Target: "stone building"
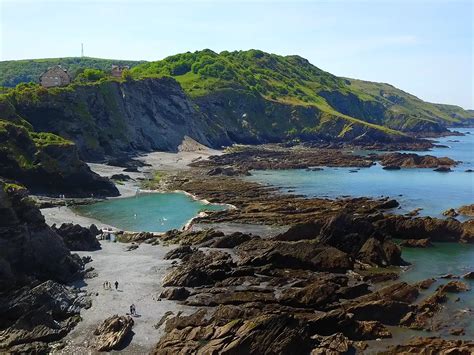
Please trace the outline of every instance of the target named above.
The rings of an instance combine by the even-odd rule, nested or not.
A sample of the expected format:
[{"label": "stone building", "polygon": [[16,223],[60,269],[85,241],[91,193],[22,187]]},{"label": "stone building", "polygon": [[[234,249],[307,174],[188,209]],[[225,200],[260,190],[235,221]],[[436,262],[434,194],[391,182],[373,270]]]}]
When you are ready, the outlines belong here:
[{"label": "stone building", "polygon": [[63,68],[59,65],[51,67],[45,72],[40,76],[40,84],[44,87],[48,88],[51,87],[64,86],[68,85],[71,81],[71,77],[67,71],[67,70]]},{"label": "stone building", "polygon": [[111,73],[113,77],[120,77],[122,76],[122,72],[127,69],[128,71],[129,67],[130,66],[126,66],[112,65],[112,68]]}]

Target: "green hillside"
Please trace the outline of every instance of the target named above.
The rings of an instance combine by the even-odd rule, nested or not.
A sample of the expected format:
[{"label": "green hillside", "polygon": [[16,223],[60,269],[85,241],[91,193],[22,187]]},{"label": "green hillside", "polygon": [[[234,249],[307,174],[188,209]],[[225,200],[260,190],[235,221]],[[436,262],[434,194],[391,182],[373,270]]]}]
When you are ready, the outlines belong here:
[{"label": "green hillside", "polygon": [[313,106],[326,113],[350,120],[355,119],[397,130],[418,132],[442,129],[438,126],[461,124],[464,119],[471,118],[473,114],[457,106],[433,104],[425,102],[388,84],[349,79],[335,76],[316,67],[307,60],[298,56],[281,56],[256,50],[215,53],[209,49],[192,53],[188,52],[172,56],[160,61],[144,63],[133,68],[132,73],[136,79],[147,77],[168,75],[174,77],[191,97],[196,98],[206,96],[215,92],[229,89],[250,91],[260,95],[269,100],[301,106]]},{"label": "green hillside", "polygon": [[13,87],[22,82],[38,82],[40,75],[51,66],[60,65],[68,70],[74,78],[81,70],[87,68],[92,68],[106,71],[110,71],[112,64],[121,65],[127,65],[132,67],[145,62],[141,61],[118,60],[84,57],[68,57],[66,58],[58,58],[40,59],[22,60],[0,61],[0,86]]}]

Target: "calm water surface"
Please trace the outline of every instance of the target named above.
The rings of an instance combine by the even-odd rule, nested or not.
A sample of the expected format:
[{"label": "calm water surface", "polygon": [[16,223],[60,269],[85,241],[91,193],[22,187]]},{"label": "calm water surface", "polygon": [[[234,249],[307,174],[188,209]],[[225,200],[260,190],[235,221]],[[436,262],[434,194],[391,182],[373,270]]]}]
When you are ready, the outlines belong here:
[{"label": "calm water surface", "polygon": [[76,209],[79,214],[96,219],[104,223],[112,225],[123,230],[132,231],[162,232],[176,228],[180,228],[186,224],[190,219],[196,216],[199,212],[207,210],[222,210],[224,207],[220,205],[204,204],[203,202],[194,200],[186,194],[180,193],[144,193],[135,197],[112,199],[90,205],[80,206]]},{"label": "calm water surface", "polygon": [[[264,171],[253,171],[250,180],[279,187],[285,192],[290,192],[307,196],[335,198],[343,196],[351,196],[358,197],[362,196],[373,197],[389,196],[398,200],[402,207],[398,212],[403,213],[418,208],[424,208],[419,214],[441,217],[443,211],[449,208],[455,208],[462,205],[474,203],[474,173],[464,172],[468,169],[474,169],[474,134],[468,134],[464,136],[451,136],[438,139],[439,144],[448,145],[450,148],[436,148],[427,152],[416,152],[420,154],[430,154],[436,156],[447,156],[462,162],[449,173],[442,173],[436,172],[431,169],[418,169],[384,170],[378,164],[369,168],[325,168],[321,171],[292,170]],[[467,132],[474,129],[457,129],[458,131]]]}]

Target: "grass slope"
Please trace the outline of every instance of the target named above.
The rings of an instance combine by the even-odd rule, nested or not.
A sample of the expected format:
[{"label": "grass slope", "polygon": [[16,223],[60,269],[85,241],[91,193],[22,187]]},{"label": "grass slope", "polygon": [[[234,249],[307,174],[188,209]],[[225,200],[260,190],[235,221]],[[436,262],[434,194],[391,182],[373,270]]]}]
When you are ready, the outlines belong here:
[{"label": "grass slope", "polygon": [[439,125],[446,126],[460,123],[465,119],[472,117],[472,113],[456,106],[432,104],[421,100],[388,84],[349,79],[335,76],[316,67],[307,60],[296,55],[282,56],[255,50],[216,53],[210,50],[191,52],[171,56],[160,61],[144,63],[133,68],[131,73],[136,79],[148,77],[172,76],[179,82],[187,93],[193,97],[202,97],[224,89],[243,89],[262,95],[265,99],[293,105],[313,106],[330,115],[356,123],[364,122],[383,130],[418,131]]}]

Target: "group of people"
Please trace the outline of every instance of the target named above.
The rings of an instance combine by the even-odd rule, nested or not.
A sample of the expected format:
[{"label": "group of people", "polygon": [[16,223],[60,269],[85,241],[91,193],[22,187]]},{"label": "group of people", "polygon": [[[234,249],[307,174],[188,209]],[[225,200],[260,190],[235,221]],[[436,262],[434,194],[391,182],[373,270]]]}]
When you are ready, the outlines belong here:
[{"label": "group of people", "polygon": [[137,315],[136,311],[136,307],[133,303],[131,306],[130,304],[130,314],[133,315]]},{"label": "group of people", "polygon": [[[111,283],[109,281],[105,281],[103,284],[103,288],[105,289],[109,289],[109,291],[112,287]],[[115,281],[114,285],[116,290],[117,290],[119,285],[118,281]]]}]

